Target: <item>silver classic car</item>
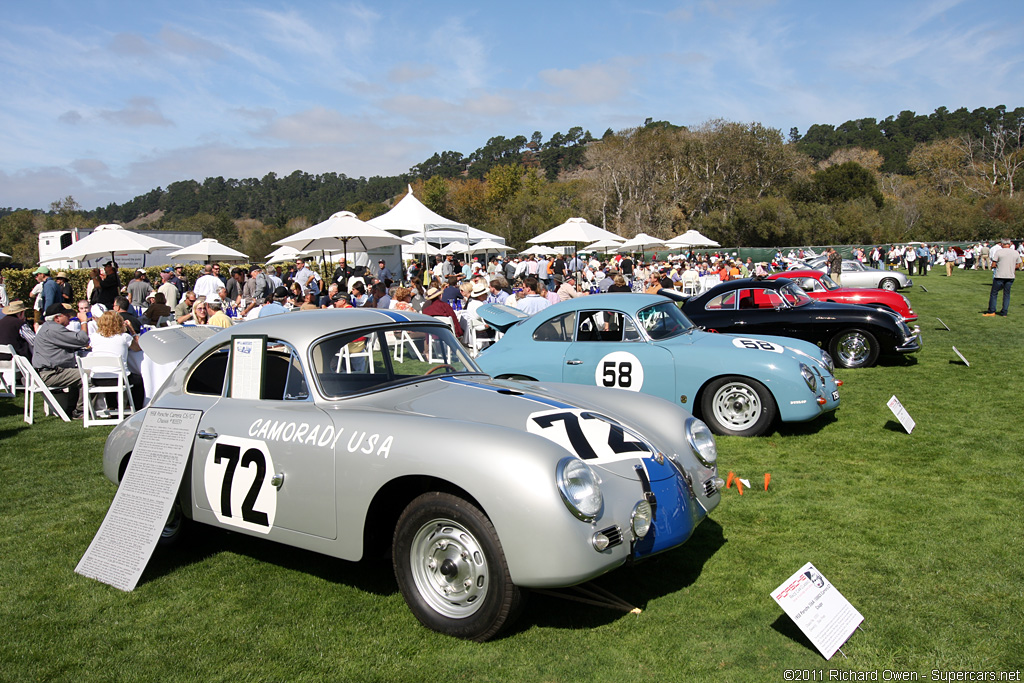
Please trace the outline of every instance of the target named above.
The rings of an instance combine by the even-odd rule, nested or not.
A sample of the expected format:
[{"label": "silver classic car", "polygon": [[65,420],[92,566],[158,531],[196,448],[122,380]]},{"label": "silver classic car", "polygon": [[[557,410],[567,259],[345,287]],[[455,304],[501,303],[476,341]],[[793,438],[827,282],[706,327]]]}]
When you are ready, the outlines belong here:
[{"label": "silver classic car", "polygon": [[[202,411],[176,505],[164,531],[164,543],[178,539],[190,523],[201,523],[353,561],[390,548],[398,585],[414,615],[427,627],[461,638],[485,640],[497,634],[518,612],[524,589],[562,587],[584,582],[620,566],[681,545],[720,500],[716,443],[707,426],[680,407],[656,397],[616,389],[493,380],[479,369],[445,324],[426,316],[372,308],[297,312],[258,319],[215,332],[203,328],[156,330],[141,337],[144,350],[157,362],[182,358],[149,407]],[[144,420],[144,410],[114,428],[105,445],[104,472],[116,484],[123,476]],[[263,363],[251,363],[254,345]]]}]

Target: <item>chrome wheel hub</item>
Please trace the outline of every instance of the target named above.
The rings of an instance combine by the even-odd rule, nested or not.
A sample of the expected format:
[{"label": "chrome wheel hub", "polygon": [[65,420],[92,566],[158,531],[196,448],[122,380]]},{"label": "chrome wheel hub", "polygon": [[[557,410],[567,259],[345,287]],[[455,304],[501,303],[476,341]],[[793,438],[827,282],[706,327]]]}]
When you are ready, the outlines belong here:
[{"label": "chrome wheel hub", "polygon": [[488,568],[485,554],[474,536],[462,526],[450,520],[438,519],[425,524],[416,534],[411,544],[410,555],[413,578],[420,596],[437,612],[451,618],[465,618],[475,613],[481,606],[488,587]]},{"label": "chrome wheel hub", "polygon": [[715,416],[719,423],[735,430],[743,430],[756,423],[760,416],[762,407],[759,397],[751,386],[741,383],[730,383],[721,387],[715,394],[713,400],[713,409]]}]

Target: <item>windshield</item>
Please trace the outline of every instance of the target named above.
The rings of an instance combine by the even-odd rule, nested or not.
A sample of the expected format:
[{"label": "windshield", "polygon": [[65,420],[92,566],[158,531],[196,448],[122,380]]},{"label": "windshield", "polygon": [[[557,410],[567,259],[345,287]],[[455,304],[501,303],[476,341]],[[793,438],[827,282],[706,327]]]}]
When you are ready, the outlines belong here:
[{"label": "windshield", "polygon": [[780,294],[787,304],[794,307],[805,305],[814,300],[794,282],[789,282],[778,290],[778,294]]},{"label": "windshield", "polygon": [[823,274],[820,278],[820,282],[822,283],[826,290],[834,290],[840,288],[840,285],[830,278],[827,274]]},{"label": "windshield", "polygon": [[673,302],[667,301],[640,310],[637,314],[637,324],[643,328],[652,340],[660,340],[680,335],[694,328],[693,324]]},{"label": "windshield", "polygon": [[434,325],[400,326],[385,330],[346,331],[326,338],[314,344],[310,351],[310,366],[323,395],[328,398],[337,398],[407,382],[454,373],[482,373],[448,327]]}]

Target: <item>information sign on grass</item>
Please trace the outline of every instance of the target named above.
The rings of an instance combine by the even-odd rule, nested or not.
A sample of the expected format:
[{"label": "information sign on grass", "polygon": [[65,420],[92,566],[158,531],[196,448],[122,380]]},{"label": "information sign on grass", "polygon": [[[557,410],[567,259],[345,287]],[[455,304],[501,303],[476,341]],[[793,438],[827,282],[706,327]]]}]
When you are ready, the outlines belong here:
[{"label": "information sign on grass", "polygon": [[904,428],[907,433],[911,433],[916,425],[916,422],[911,418],[909,414],[894,394],[887,403],[888,406]]},{"label": "information sign on grass", "polygon": [[106,516],[85,554],[75,569],[76,573],[92,578],[124,591],[130,591],[135,588],[166,525],[177,495],[202,411],[148,408],[140,433],[127,468]]},{"label": "information sign on grass", "polygon": [[864,618],[852,605],[809,561],[774,591],[772,597],[808,638],[828,661],[850,637]]}]

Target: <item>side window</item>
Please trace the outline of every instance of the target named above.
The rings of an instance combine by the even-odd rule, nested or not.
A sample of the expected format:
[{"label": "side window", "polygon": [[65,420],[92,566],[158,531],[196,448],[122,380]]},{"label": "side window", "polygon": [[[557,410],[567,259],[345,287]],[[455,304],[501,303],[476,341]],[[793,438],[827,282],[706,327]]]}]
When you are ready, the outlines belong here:
[{"label": "side window", "polygon": [[297,355],[290,345],[272,340],[268,342],[262,391],[263,399],[268,400],[306,400],[309,396],[308,386]]},{"label": "side window", "polygon": [[564,342],[571,341],[575,324],[576,312],[571,312],[563,315],[557,316],[541,324],[535,331],[533,337],[535,341],[559,341]]},{"label": "side window", "polygon": [[624,341],[639,341],[643,339],[631,318],[623,316],[623,322],[624,320],[622,339]]},{"label": "side window", "polygon": [[730,291],[712,299],[706,304],[705,309],[708,310],[736,310],[737,293],[734,291]]},{"label": "side window", "polygon": [[189,394],[221,396],[223,392],[228,358],[228,346],[223,346],[218,349],[194,366],[185,384],[185,391]]}]

